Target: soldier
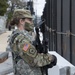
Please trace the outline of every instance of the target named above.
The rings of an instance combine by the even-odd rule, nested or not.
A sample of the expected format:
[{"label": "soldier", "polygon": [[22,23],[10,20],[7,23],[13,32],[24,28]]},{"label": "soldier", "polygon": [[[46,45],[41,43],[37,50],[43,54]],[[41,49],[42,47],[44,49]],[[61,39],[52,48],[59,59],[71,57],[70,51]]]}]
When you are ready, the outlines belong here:
[{"label": "soldier", "polygon": [[32,43],[32,36],[30,36],[28,32],[33,30],[33,25],[32,18],[31,14],[29,10],[20,9],[16,9],[13,14],[12,20],[11,21],[11,25],[16,25],[17,27],[17,29],[12,33],[11,38],[9,42],[10,46],[12,50],[13,57],[15,68],[15,75],[42,75],[40,68],[41,67],[45,66],[52,67],[56,65],[57,60],[55,56],[54,55],[50,55],[49,53],[46,54],[42,53],[38,53],[36,49]]}]

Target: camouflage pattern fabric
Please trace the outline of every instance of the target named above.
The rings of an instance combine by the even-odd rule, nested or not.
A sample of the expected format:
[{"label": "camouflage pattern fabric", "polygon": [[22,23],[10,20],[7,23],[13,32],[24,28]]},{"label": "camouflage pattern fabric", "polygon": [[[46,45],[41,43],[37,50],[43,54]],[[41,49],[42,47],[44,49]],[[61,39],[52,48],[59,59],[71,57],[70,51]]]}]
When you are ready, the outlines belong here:
[{"label": "camouflage pattern fabric", "polygon": [[41,72],[40,68],[32,67],[30,66],[26,63],[25,62],[23,59],[20,59],[17,64],[16,66],[17,72],[17,74],[15,75],[42,75]]},{"label": "camouflage pattern fabric", "polygon": [[42,75],[41,72],[40,68],[38,68],[49,64],[50,64],[53,59],[52,55],[48,54],[49,53],[45,54],[41,53],[42,54],[38,53],[37,52],[37,51],[35,47],[31,44],[31,39],[27,37],[28,35],[27,33],[27,35],[23,32],[25,34],[19,34],[15,39],[13,43],[13,47],[11,48],[15,51],[13,51],[15,56],[17,55],[21,57],[23,59],[18,60],[17,65],[15,65],[17,72],[16,70],[17,74],[15,75]]},{"label": "camouflage pattern fabric", "polygon": [[13,18],[33,18],[31,14],[30,10],[22,9],[16,9],[13,14]]}]

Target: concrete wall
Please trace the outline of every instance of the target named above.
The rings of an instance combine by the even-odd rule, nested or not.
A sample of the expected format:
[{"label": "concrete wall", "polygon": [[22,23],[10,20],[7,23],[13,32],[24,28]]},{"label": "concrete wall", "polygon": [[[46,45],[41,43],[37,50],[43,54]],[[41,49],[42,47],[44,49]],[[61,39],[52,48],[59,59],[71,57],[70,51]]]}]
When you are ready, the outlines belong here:
[{"label": "concrete wall", "polygon": [[6,21],[7,17],[5,16],[0,16],[0,33],[1,33],[5,31]]}]

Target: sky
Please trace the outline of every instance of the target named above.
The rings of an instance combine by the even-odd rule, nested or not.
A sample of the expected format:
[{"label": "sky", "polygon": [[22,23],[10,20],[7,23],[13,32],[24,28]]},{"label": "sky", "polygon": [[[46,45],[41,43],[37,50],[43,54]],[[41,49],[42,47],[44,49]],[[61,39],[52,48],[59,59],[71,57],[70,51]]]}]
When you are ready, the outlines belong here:
[{"label": "sky", "polygon": [[35,13],[39,16],[41,16],[44,8],[45,2],[45,0],[33,0],[33,3],[34,7],[33,5]]},{"label": "sky", "polygon": [[[33,6],[35,14],[38,14],[36,15],[41,16],[44,8],[45,2],[45,0],[32,0],[31,1],[33,1]],[[30,0],[22,0],[20,1],[25,1],[26,2],[30,1]]]}]

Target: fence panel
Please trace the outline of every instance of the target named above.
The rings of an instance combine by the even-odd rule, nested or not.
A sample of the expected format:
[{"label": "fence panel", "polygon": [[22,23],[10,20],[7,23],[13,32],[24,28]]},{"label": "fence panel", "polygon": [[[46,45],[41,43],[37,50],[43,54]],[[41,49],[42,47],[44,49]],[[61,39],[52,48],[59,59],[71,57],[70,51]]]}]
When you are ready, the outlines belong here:
[{"label": "fence panel", "polygon": [[44,11],[43,15],[46,20],[46,23],[49,28],[50,28],[51,32],[49,34],[48,32],[49,44],[49,48],[50,50],[54,50],[56,51],[65,58],[73,64],[75,65],[75,0],[46,0],[47,2],[45,7],[46,7],[44,10]]}]

